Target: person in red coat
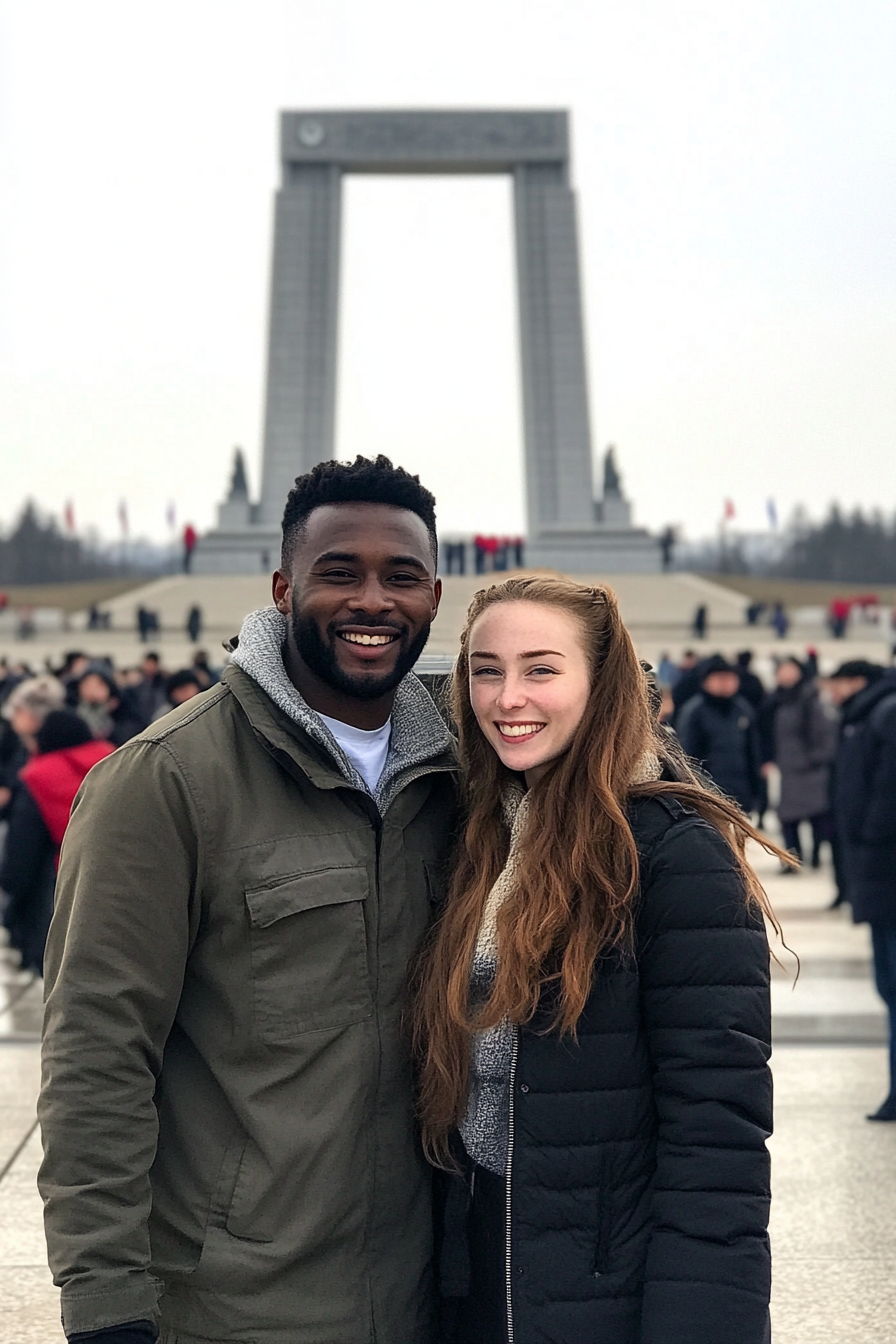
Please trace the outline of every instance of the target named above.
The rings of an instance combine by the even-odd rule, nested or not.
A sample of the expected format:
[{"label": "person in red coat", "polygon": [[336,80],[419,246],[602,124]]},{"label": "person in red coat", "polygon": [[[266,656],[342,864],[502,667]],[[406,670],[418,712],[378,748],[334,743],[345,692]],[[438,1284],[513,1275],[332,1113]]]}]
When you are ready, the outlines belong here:
[{"label": "person in red coat", "polygon": [[52,912],[58,856],[75,796],[91,766],[115,750],[109,742],[94,739],[88,726],[74,712],[59,710],[50,713],[37,733],[37,752],[19,773],[19,783],[10,812],[8,833],[0,871],[0,887],[7,897],[3,920],[9,932],[11,944],[20,953],[22,968],[42,975],[44,946]]}]

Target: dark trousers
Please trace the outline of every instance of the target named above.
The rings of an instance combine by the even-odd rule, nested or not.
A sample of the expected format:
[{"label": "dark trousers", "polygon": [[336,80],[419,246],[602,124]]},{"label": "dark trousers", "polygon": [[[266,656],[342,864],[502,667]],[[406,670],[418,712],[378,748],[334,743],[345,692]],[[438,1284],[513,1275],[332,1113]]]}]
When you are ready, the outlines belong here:
[{"label": "dark trousers", "polygon": [[889,1015],[889,1035],[890,1097],[896,1097],[896,926],[871,923],[871,930],[875,980],[877,991],[886,1004]]},{"label": "dark trousers", "polygon": [[[833,844],[833,832],[830,813],[824,813],[807,818],[812,828],[812,867],[818,867],[821,844],[825,841],[829,841]],[[784,847],[802,861],[803,855],[799,832],[800,821],[782,821],[781,824]]]},{"label": "dark trousers", "polygon": [[456,1340],[458,1344],[507,1344],[506,1255],[506,1195],[505,1180],[477,1165],[474,1170],[472,1199],[468,1222],[471,1268],[471,1294],[459,1304]]}]

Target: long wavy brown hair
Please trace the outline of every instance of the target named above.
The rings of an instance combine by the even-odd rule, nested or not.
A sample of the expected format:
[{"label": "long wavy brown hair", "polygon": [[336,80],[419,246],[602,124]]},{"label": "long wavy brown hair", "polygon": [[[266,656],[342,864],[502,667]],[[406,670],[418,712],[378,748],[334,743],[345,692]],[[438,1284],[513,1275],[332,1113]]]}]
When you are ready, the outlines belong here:
[{"label": "long wavy brown hair", "polygon": [[[449,1139],[465,1112],[472,1033],[508,1020],[519,1025],[531,1021],[546,987],[553,984],[551,1029],[573,1035],[589,995],[597,959],[615,949],[626,955],[633,951],[633,911],[638,888],[638,853],[625,808],[634,798],[672,794],[717,828],[730,846],[744,883],[745,900],[779,929],[764,890],[744,855],[749,837],[786,862],[791,858],[755,830],[738,807],[698,777],[674,740],[659,727],[649,699],[648,683],[611,589],[548,576],[516,577],[477,593],[469,609],[449,694],[458,735],[465,804],[463,827],[444,911],[420,957],[412,981],[412,1028],[419,1073],[418,1105],[425,1150],[436,1165],[450,1166]],[[502,810],[502,794],[509,781],[520,778],[505,767],[482,733],[472,711],[469,688],[469,640],[475,621],[492,605],[520,600],[565,610],[579,622],[591,667],[591,695],[569,748],[529,791],[529,820],[521,841],[515,886],[497,913],[498,965],[491,993],[475,1013],[470,1006],[471,963],[487,897],[508,857],[509,837]],[[649,752],[659,757],[666,778],[632,784]]]}]

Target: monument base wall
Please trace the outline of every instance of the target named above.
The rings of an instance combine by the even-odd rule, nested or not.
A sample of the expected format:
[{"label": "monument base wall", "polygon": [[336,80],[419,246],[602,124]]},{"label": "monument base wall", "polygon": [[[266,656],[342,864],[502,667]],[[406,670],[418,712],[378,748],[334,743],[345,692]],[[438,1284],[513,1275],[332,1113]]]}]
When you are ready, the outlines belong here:
[{"label": "monument base wall", "polygon": [[629,527],[614,528],[610,527],[578,528],[569,527],[546,530],[529,539],[526,549],[526,567],[554,569],[573,574],[659,573],[663,569],[659,542],[644,529]]},{"label": "monument base wall", "polygon": [[200,540],[193,555],[192,573],[206,575],[240,575],[269,574],[280,564],[281,533],[279,528],[258,526],[228,530],[220,528],[205,534]]}]

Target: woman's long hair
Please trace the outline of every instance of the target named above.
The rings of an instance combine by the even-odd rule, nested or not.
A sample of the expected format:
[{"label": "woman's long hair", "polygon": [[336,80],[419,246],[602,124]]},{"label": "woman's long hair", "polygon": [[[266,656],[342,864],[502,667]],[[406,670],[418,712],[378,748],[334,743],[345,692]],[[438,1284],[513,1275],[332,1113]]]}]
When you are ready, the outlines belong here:
[{"label": "woman's long hair", "polygon": [[[584,586],[556,576],[516,577],[476,593],[468,612],[450,692],[465,792],[464,824],[446,905],[413,975],[413,1039],[419,1067],[419,1111],[425,1148],[436,1165],[451,1165],[448,1139],[465,1112],[472,1033],[508,1019],[519,1026],[532,1020],[545,986],[554,985],[552,1029],[573,1035],[591,990],[596,959],[616,949],[629,953],[633,947],[633,908],[638,886],[638,854],[625,808],[633,798],[672,793],[717,828],[730,845],[745,885],[746,899],[778,927],[764,891],[744,855],[748,837],[788,862],[788,857],[754,829],[736,805],[700,781],[673,740],[659,728],[648,699],[648,684],[610,588]],[[591,668],[591,695],[568,750],[529,791],[530,818],[522,837],[514,887],[496,916],[499,956],[492,992],[474,1014],[470,1006],[471,963],[487,897],[508,857],[509,837],[502,810],[502,792],[517,776],[505,767],[477,725],[469,693],[469,636],[474,623],[490,606],[521,600],[564,610],[579,622]],[[675,778],[632,784],[653,752]]]}]

